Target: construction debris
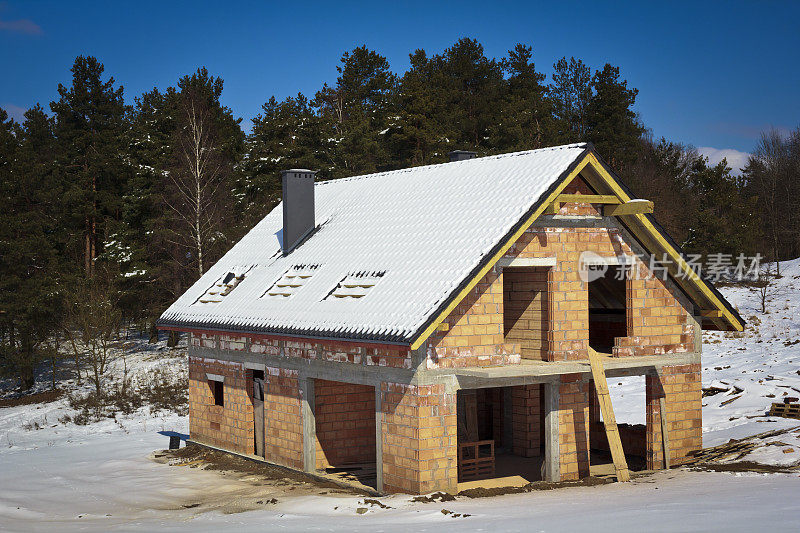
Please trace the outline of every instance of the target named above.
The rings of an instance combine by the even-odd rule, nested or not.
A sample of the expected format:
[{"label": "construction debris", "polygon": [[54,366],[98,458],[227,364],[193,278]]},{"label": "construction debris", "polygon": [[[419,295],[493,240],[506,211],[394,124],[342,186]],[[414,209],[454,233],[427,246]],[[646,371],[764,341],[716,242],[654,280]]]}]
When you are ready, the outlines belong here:
[{"label": "construction debris", "polygon": [[777,442],[762,442],[766,439],[800,429],[800,425],[792,428],[775,430],[764,432],[740,439],[732,439],[727,443],[712,447],[694,451],[689,453],[689,457],[681,464],[688,465],[693,465],[732,460],[736,461],[740,460],[759,447],[767,445],[786,445],[785,443]]},{"label": "construction debris", "polygon": [[789,418],[800,419],[800,403],[791,403],[786,402],[782,403],[772,403],[770,411],[768,412],[768,416],[775,416]]}]

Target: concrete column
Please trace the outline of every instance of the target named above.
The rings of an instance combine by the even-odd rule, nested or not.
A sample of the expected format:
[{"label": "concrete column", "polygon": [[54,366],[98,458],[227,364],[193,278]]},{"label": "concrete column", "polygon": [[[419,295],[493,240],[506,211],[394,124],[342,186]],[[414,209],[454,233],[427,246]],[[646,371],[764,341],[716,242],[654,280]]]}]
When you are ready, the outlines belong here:
[{"label": "concrete column", "polygon": [[513,453],[513,391],[512,387],[503,387],[503,441],[502,450],[509,453]]},{"label": "concrete column", "polygon": [[316,472],[316,431],[315,408],[315,382],[313,378],[302,377],[298,380],[301,391],[301,409],[303,436],[303,469],[307,472]]},{"label": "concrete column", "polygon": [[375,442],[376,458],[376,490],[381,493],[384,491],[383,482],[383,421],[381,384],[375,385]]},{"label": "concrete column", "polygon": [[544,391],[544,403],[543,410],[545,433],[544,437],[545,451],[543,466],[543,480],[553,482],[560,481],[560,460],[559,437],[559,418],[560,386],[560,382],[543,383]]}]

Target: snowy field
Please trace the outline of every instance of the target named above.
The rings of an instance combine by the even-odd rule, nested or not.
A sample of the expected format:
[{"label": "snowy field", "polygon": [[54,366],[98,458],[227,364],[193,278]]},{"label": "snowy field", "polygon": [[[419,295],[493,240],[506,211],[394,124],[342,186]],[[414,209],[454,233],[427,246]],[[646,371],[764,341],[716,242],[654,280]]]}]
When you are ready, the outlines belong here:
[{"label": "snowy field", "polygon": [[[482,499],[459,498],[450,502],[416,503],[403,494],[379,499],[388,509],[364,502],[362,497],[311,490],[295,484],[268,484],[211,471],[159,464],[151,459],[151,452],[167,446],[166,432],[188,433],[187,417],[153,412],[146,406],[133,413],[81,426],[58,419],[71,412],[66,398],[49,403],[0,408],[0,531],[213,531],[258,528],[265,531],[442,531],[658,531],[750,531],[766,527],[778,531],[800,530],[800,472],[777,474],[699,472],[680,469],[636,479],[628,484],[569,488]],[[744,334],[707,333],[704,339],[703,386],[722,390],[703,399],[704,446],[711,446],[764,431],[800,427],[800,421],[763,416],[771,402],[800,396],[800,261],[782,263],[783,278],[776,281],[767,314],[761,314],[757,294],[745,288],[722,289],[749,324]],[[800,464],[800,428],[769,439],[743,459],[768,464],[790,466]],[[610,381],[617,417],[621,422],[642,423],[645,419],[643,378]],[[162,346],[144,348],[125,359],[133,374],[167,366],[186,371],[180,350],[171,353]],[[232,512],[226,501],[254,499],[274,494],[277,502],[248,512]]]}]

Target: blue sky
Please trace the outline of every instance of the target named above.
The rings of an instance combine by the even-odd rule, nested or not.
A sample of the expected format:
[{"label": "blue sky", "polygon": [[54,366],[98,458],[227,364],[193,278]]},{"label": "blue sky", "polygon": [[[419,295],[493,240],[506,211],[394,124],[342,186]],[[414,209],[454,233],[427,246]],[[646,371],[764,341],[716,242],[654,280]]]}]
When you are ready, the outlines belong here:
[{"label": "blue sky", "polygon": [[800,125],[800,2],[655,2],[651,3],[509,2],[277,2],[106,2],[64,1],[0,2],[0,105],[15,115],[39,101],[46,105],[57,97],[57,83],[70,83],[70,68],[76,54],[96,55],[125,90],[127,101],[155,86],[164,88],[201,65],[225,79],[224,103],[244,119],[245,128],[270,96],[283,97],[301,92],[311,95],[325,82],[335,81],[337,63],[342,52],[364,44],[386,56],[395,71],[402,72],[408,67],[408,54],[418,47],[436,54],[463,36],[477,38],[490,56],[501,57],[519,41],[533,46],[537,67],[548,75],[557,58],[574,55],[596,69],[609,62],[620,67],[622,76],[640,91],[636,109],[654,135],[710,149],[729,150],[728,157],[752,150],[762,129],[774,127],[787,131]]}]

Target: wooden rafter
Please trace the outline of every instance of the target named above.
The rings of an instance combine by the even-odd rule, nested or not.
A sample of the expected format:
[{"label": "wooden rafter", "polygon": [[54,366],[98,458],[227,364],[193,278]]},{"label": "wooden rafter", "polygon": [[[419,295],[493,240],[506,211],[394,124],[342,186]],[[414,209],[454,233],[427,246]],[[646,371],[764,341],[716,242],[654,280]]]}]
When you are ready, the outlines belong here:
[{"label": "wooden rafter", "polygon": [[652,201],[633,200],[619,205],[609,205],[604,207],[603,215],[607,216],[615,216],[652,213],[654,207]]},{"label": "wooden rafter", "polygon": [[617,196],[613,195],[578,194],[561,194],[556,198],[556,202],[563,203],[580,203],[603,204],[620,204],[621,200]]}]

